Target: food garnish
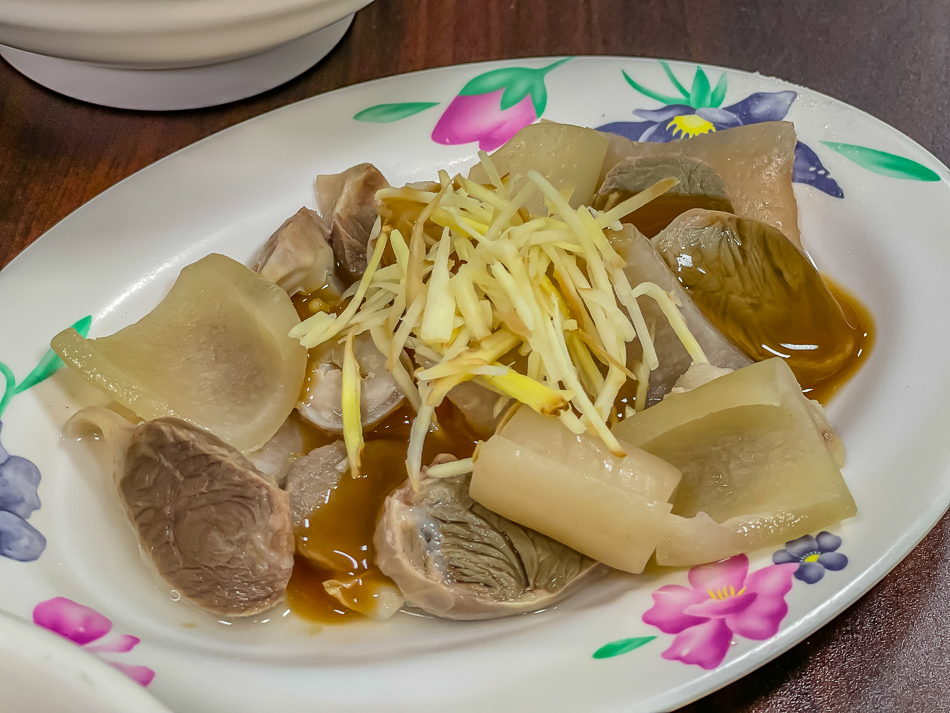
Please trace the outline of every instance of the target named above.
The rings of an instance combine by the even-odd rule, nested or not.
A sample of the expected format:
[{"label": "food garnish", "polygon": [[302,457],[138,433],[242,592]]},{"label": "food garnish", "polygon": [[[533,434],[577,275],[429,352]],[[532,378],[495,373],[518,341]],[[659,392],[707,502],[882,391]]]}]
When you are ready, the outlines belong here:
[{"label": "food garnish", "polygon": [[[362,279],[343,296],[352,298],[341,314],[319,312],[290,331],[309,349],[345,334],[346,341],[369,330],[395,373],[403,347],[425,356],[433,365],[397,379],[408,400],[421,404],[413,428],[407,464],[410,480],[419,482],[421,446],[437,408],[451,388],[470,379],[505,398],[513,398],[541,414],[556,417],[574,433],[594,433],[617,457],[624,453],[609,426],[617,395],[639,369],[626,366],[627,343],[640,339],[647,370],[657,368],[658,360],[637,297],[654,299],[695,362],[706,362],[705,354],[688,329],[671,294],[648,282],[632,287],[623,272],[626,263],[612,247],[606,230],[620,229],[619,220],[676,185],[676,179],[664,179],[602,214],[585,206],[571,208],[566,197],[534,170],[528,172],[515,195],[511,195],[512,176],[500,177],[485,153],[480,162],[494,183],[485,185],[441,171],[439,185],[382,189],[377,193],[382,215],[412,203],[422,208],[409,236],[381,221],[373,230],[373,253]],[[344,388],[344,434],[352,468],[357,468],[362,433],[355,415],[347,421],[346,414],[360,402],[352,390],[359,380],[349,379],[350,393]],[[533,217],[523,206],[538,193],[544,198],[549,215]]]}]

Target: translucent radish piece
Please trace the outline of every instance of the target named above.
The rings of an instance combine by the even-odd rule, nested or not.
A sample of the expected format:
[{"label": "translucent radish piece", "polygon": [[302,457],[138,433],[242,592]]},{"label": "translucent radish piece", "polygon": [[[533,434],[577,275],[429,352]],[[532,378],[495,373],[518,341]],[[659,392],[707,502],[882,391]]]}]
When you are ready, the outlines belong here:
[{"label": "translucent radish piece", "polygon": [[[604,135],[594,130],[551,122],[544,122],[525,127],[490,157],[500,176],[526,176],[529,170],[534,169],[543,176],[558,190],[570,190],[569,202],[572,208],[589,204],[597,185],[608,142]],[[543,197],[538,193],[524,205],[530,214],[547,215]],[[481,164],[476,164],[469,175],[472,180],[484,184],[492,183],[488,173]],[[510,188],[512,196],[520,186],[516,181]]]},{"label": "translucent radish piece", "polygon": [[472,498],[493,512],[546,535],[592,558],[618,569],[636,573],[641,572],[661,539],[666,536],[671,506],[668,501],[681,477],[675,467],[627,443],[621,443],[627,455],[621,459],[613,455],[600,440],[587,434],[575,435],[557,420],[543,417],[526,408],[520,408],[500,432],[482,445],[476,455],[470,493]]},{"label": "translucent radish piece", "polygon": [[183,269],[176,283],[160,304],[142,319],[110,336],[93,339],[84,338],[72,328],[59,333],[52,341],[52,347],[65,363],[144,421],[171,415],[207,430],[244,453],[261,447],[274,435],[295,405],[302,385],[307,358],[307,350],[287,334],[300,321],[289,297],[281,288],[224,255],[212,254]]},{"label": "translucent radish piece", "polygon": [[738,553],[781,543],[825,527],[856,514],[856,506],[839,470],[840,440],[829,437],[827,422],[821,423],[787,365],[776,358],[726,374],[688,392],[673,394],[660,403],[620,423],[615,430],[617,437],[669,462],[682,471],[682,480],[672,500],[671,530],[657,545],[657,562],[664,565],[685,566],[721,559]]}]

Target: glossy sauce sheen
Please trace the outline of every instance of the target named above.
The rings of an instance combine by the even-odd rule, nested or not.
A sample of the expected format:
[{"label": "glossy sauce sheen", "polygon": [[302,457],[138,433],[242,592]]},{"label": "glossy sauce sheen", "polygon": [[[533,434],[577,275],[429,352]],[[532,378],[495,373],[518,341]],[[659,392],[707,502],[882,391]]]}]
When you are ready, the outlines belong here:
[{"label": "glossy sauce sheen", "polygon": [[858,299],[832,280],[826,275],[822,275],[823,280],[841,308],[848,326],[848,335],[823,332],[818,330],[814,333],[815,343],[822,344],[821,340],[840,340],[847,338],[851,340],[851,347],[846,357],[834,373],[827,377],[812,381],[798,377],[805,394],[825,405],[836,391],[854,375],[863,364],[873,347],[875,335],[874,321],[869,311]]},{"label": "glossy sauce sheen", "polygon": [[[373,540],[377,518],[387,495],[406,480],[405,461],[413,412],[404,406],[366,436],[359,479],[344,474],[325,502],[316,507],[304,526],[296,530],[297,552],[293,574],[287,589],[288,602],[292,610],[303,617],[323,623],[338,623],[362,616],[326,593],[323,583],[329,580],[357,581],[347,592],[355,609],[372,606],[370,600],[380,587],[391,583],[376,567]],[[448,452],[462,458],[473,454],[475,443],[454,408],[447,404],[437,410],[440,427],[429,432],[424,449],[423,462],[427,463],[440,453]],[[316,447],[336,439],[314,431],[313,442],[306,445]]]},{"label": "glossy sauce sheen", "polygon": [[[632,224],[648,238],[652,238],[671,224],[673,220],[686,211],[693,209],[703,209],[728,212],[734,212],[732,205],[727,199],[701,195],[683,195],[667,193],[656,198],[637,210],[622,219],[622,222]],[[625,192],[621,195],[625,198],[634,195]]]},{"label": "glossy sauce sheen", "polygon": [[313,316],[317,312],[321,311],[333,314],[339,314],[345,307],[344,303],[337,304],[335,299],[328,295],[324,295],[327,299],[322,299],[319,292],[308,294],[295,294],[291,299],[301,321],[303,321]]}]

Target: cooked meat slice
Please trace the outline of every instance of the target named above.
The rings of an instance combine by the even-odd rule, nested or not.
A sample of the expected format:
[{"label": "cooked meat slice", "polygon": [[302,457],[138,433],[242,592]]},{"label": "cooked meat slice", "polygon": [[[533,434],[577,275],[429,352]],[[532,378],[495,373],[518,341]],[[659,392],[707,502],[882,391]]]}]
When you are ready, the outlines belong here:
[{"label": "cooked meat slice", "polygon": [[302,421],[295,411],[288,418],[271,439],[259,449],[248,453],[247,457],[261,473],[273,479],[283,487],[289,469],[296,460],[306,452],[305,439]]},{"label": "cooked meat slice", "polygon": [[471,381],[467,381],[454,386],[447,394],[447,398],[459,411],[467,424],[479,438],[486,439],[493,435],[505,412],[505,408],[496,411],[496,406],[499,400],[499,395],[492,391]]},{"label": "cooked meat slice", "polygon": [[553,540],[499,516],[478,505],[468,495],[470,475],[443,479],[425,479],[415,493],[408,483],[392,493],[386,501],[378,523],[374,540],[379,568],[397,584],[408,604],[440,617],[465,620],[495,618],[542,609],[554,603],[606,570],[604,566]]},{"label": "cooked meat slice", "polygon": [[378,217],[375,195],[377,191],[389,185],[385,178],[372,164],[364,163],[350,168],[340,174],[317,176],[316,183],[318,209],[325,223],[331,227],[329,240],[341,272],[351,281],[356,281],[361,277],[367,266],[367,246],[371,230]]},{"label": "cooked meat slice", "polygon": [[118,479],[119,494],[136,529],[141,543],[164,580],[186,599],[217,615],[244,616],[267,610],[283,599],[293,566],[294,545],[288,495],[265,477],[239,452],[215,436],[176,418],[162,418],[138,425],[132,430],[124,456],[124,472]]},{"label": "cooked meat slice", "polygon": [[671,155],[669,156],[637,156],[625,159],[612,168],[607,174],[594,199],[595,203],[614,192],[636,194],[648,188],[659,181],[669,177],[677,178],[680,182],[667,192],[671,194],[682,195],[701,195],[728,201],[724,182],[717,172],[705,161],[685,155]]},{"label": "cooked meat slice", "polygon": [[318,503],[327,499],[329,493],[336,485],[347,468],[346,448],[342,440],[316,449],[295,461],[288,472],[286,482],[286,489],[290,499],[293,528],[306,527],[305,519],[311,514]]},{"label": "cooked meat slice", "polygon": [[263,277],[281,287],[291,296],[300,293],[307,294],[323,292],[339,298],[342,288],[335,274],[334,254],[329,242],[329,228],[315,212],[304,207],[284,222],[265,244],[255,261],[253,269]]},{"label": "cooked meat slice", "polygon": [[[486,439],[493,435],[503,419],[507,407],[496,408],[499,401],[499,394],[471,381],[465,381],[451,388],[445,396],[458,410],[468,427],[478,438]],[[527,367],[527,362],[515,350],[502,357],[501,363],[516,364],[515,369],[523,372]],[[434,366],[436,362],[416,351],[412,358],[419,367],[424,369]]]},{"label": "cooked meat slice", "polygon": [[645,190],[665,178],[676,178],[679,182],[663,194],[624,217],[623,222],[632,224],[648,237],[653,237],[664,229],[680,214],[695,207],[732,212],[733,208],[726,193],[723,180],[709,164],[696,158],[682,155],[667,156],[637,156],[623,160],[608,172],[599,191],[594,197],[592,204],[597,210],[609,210],[624,200]]},{"label": "cooked meat slice", "polygon": [[781,231],[766,223],[718,211],[690,210],[679,217],[651,243],[700,310],[729,340],[755,361],[763,361],[777,356],[783,358],[805,391],[816,388],[854,363],[855,355],[867,347],[864,333],[858,322],[848,316],[816,267]]},{"label": "cooked meat slice", "polygon": [[[305,387],[297,406],[297,411],[303,419],[324,430],[333,433],[343,433],[342,408],[342,373],[344,346],[338,342],[331,340],[310,351]],[[393,376],[386,367],[386,358],[376,347],[369,333],[364,332],[354,339],[354,352],[361,376],[360,389],[360,405],[361,421],[364,429],[372,427],[399,407],[405,400]]]},{"label": "cooked meat slice", "polygon": [[[611,243],[628,265],[623,270],[632,285],[650,281],[674,296],[691,334],[695,337],[712,365],[730,370],[739,369],[753,362],[725,337],[704,315],[693,301],[651,242],[632,226],[624,226],[622,230],[609,233]],[[638,301],[651,332],[660,365],[650,374],[646,406],[658,404],[691,365],[691,358],[662,311],[652,299],[641,297]],[[643,354],[640,340],[627,344],[628,364],[641,359]]]}]

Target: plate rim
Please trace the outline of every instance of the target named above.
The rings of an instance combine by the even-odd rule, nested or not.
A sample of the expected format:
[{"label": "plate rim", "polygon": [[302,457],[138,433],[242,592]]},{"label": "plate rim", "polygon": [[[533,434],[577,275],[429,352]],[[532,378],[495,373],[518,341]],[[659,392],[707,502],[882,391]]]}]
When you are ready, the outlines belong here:
[{"label": "plate rim", "polygon": [[[905,530],[885,549],[877,554],[875,561],[848,584],[771,639],[763,643],[760,654],[735,660],[729,676],[720,676],[714,671],[698,674],[674,690],[682,694],[674,698],[662,693],[652,699],[659,707],[673,701],[676,706],[685,705],[739,680],[797,645],[852,606],[893,570],[933,529],[950,507],[950,475],[946,474],[940,479],[940,496],[931,507],[917,514],[914,527]],[[0,276],[15,264],[22,270],[22,258],[51,231],[58,227],[75,213],[103,197],[141,172],[211,140],[220,138],[230,131],[285,110],[299,110],[309,102],[320,101],[331,95],[365,91],[373,86],[401,80],[406,77],[429,74],[450,74],[461,69],[519,65],[558,58],[562,55],[554,55],[473,62],[435,67],[382,77],[342,87],[280,106],[224,128],[177,150],[146,166],[114,184],[67,215],[33,241],[3,268]],[[634,61],[651,63],[667,61],[673,66],[710,69],[756,77],[800,90],[838,105],[872,123],[875,128],[900,141],[920,157],[928,158],[930,167],[939,167],[940,182],[950,186],[950,169],[930,151],[908,135],[866,111],[827,94],[780,78],[748,71],[687,60],[663,60],[658,58],[616,55],[576,55],[574,59],[585,61]]]}]

